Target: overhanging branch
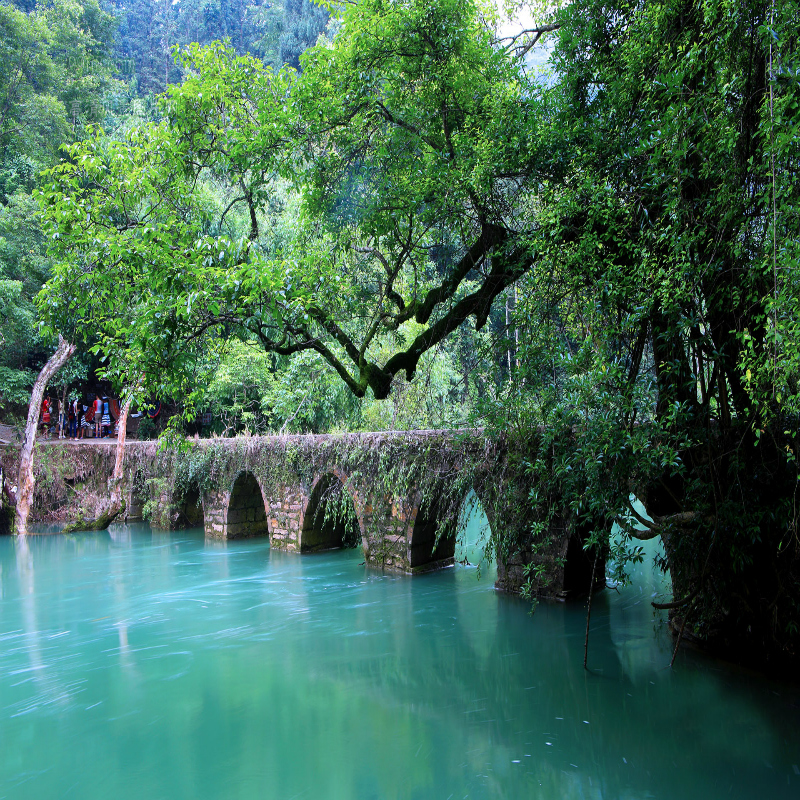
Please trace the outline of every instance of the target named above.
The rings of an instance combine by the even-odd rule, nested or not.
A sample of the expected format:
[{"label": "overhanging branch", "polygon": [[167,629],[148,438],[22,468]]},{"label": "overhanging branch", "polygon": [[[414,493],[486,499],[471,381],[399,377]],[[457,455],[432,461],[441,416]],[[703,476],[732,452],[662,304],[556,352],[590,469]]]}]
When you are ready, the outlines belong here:
[{"label": "overhanging branch", "polygon": [[637,530],[625,518],[617,517],[617,523],[627,531],[630,536],[642,541],[646,541],[655,538],[663,533],[665,528],[672,527],[680,527],[696,520],[696,512],[687,511],[664,516],[653,516],[652,520],[647,519],[637,512],[628,498],[626,502],[629,514],[646,529],[645,531]]},{"label": "overhanging branch", "polygon": [[429,291],[423,301],[416,307],[414,316],[417,322],[423,324],[427,322],[437,305],[452,296],[470,271],[478,267],[491,250],[502,244],[508,237],[508,232],[504,228],[487,224],[483,228],[480,236],[458,263],[450,276],[439,286]]},{"label": "overhanging branch", "polygon": [[[496,41],[500,43],[507,42],[505,46],[506,50],[519,58],[523,58],[539,41],[544,34],[549,32],[553,32],[561,28],[561,23],[552,23],[523,30],[515,36],[503,37]],[[526,37],[530,37],[526,42]]]}]

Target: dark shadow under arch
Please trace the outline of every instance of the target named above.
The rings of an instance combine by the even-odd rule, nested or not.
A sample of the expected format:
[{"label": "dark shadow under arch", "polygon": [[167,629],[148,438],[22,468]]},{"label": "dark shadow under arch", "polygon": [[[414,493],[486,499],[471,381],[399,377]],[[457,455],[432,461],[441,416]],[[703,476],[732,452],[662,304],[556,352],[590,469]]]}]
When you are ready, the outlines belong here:
[{"label": "dark shadow under arch", "polygon": [[204,523],[204,511],[200,494],[198,487],[195,485],[189,489],[184,498],[181,510],[182,516],[187,527],[203,527]]},{"label": "dark shadow under arch", "polygon": [[[439,531],[438,518],[438,508],[434,505],[423,505],[419,507],[413,526],[409,550],[409,566],[412,572],[422,572],[442,568],[453,564],[455,556],[457,525],[456,519]],[[437,543],[437,532],[440,536]]]},{"label": "dark shadow under arch", "polygon": [[336,475],[328,474],[321,477],[314,486],[303,519],[303,526],[301,536],[301,552],[305,553],[325,550],[358,547],[361,543],[361,532],[353,501],[340,479]]},{"label": "dark shadow under arch", "polygon": [[242,538],[268,535],[269,531],[264,499],[258,481],[251,472],[242,472],[235,480],[228,505],[226,520],[226,538]]},{"label": "dark shadow under arch", "polygon": [[[591,523],[577,523],[569,536],[564,565],[562,593],[567,598],[581,597],[589,594],[595,555],[594,549],[585,550],[584,545],[590,534],[591,528]],[[606,587],[605,575],[606,568],[605,555],[602,551],[597,560],[594,581],[592,585],[592,593]]]}]

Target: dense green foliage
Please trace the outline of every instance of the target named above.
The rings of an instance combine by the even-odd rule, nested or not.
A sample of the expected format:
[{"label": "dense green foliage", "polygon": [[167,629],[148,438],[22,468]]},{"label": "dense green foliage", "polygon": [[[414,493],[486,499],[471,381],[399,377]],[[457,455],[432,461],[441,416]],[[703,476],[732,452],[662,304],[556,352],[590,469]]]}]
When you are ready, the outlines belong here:
[{"label": "dense green foliage", "polygon": [[213,417],[213,431],[225,435],[246,431],[257,433],[292,433],[358,430],[391,430],[456,428],[468,425],[471,408],[469,389],[463,389],[463,378],[457,372],[457,353],[446,352],[424,359],[416,379],[410,382],[400,378],[393,385],[392,394],[386,400],[378,401],[373,397],[357,398],[318,355],[311,353],[299,354],[293,358],[270,356],[254,343],[247,344],[236,341],[231,343],[215,372],[203,399],[204,407]]},{"label": "dense green foliage", "polygon": [[16,168],[16,182],[5,174],[2,198],[5,202],[16,186],[29,187],[37,166],[48,161],[63,142],[72,138],[75,123],[102,119],[98,98],[110,76],[109,48],[113,31],[113,19],[101,10],[96,0],[84,0],[80,3],[57,0],[26,13],[6,4],[0,4],[0,21],[2,56],[0,60],[0,147],[4,160],[4,174]]},{"label": "dense green foliage", "polygon": [[328,11],[305,0],[289,0],[285,4],[248,0],[131,0],[123,2],[112,0],[111,5],[121,22],[115,48],[118,63],[123,75],[134,78],[138,94],[144,94],[164,91],[169,84],[179,82],[183,74],[180,65],[175,62],[173,48],[194,43],[209,44],[215,41],[227,41],[238,54],[249,53],[277,67],[287,64],[299,69],[299,55],[323,33],[328,20]]},{"label": "dense green foliage", "polygon": [[[164,121],[132,132],[123,142],[97,136],[69,149],[71,159],[53,172],[55,183],[42,195],[67,252],[82,254],[82,281],[96,287],[87,303],[74,295],[75,274],[54,280],[47,301],[66,324],[78,329],[89,315],[96,329],[109,319],[107,350],[139,353],[144,373],[165,380],[194,381],[198,355],[209,349],[199,341],[224,332],[257,339],[265,350],[282,356],[313,350],[328,362],[357,396],[386,397],[398,372],[413,378],[420,358],[473,316],[481,329],[490,315],[493,301],[531,264],[528,232],[511,226],[528,201],[523,189],[538,176],[526,173],[527,151],[507,144],[534,100],[523,95],[510,54],[496,49],[478,17],[469,22],[469,6],[459,2],[448,12],[465,20],[453,40],[445,18],[430,20],[427,6],[415,6],[407,35],[411,54],[393,52],[394,42],[410,20],[403,8],[388,15],[392,24],[376,39],[370,29],[385,9],[359,6],[343,24],[335,47],[321,46],[310,52],[301,79],[291,71],[275,74],[251,57],[239,57],[223,46],[187,49],[182,64],[193,73],[163,101]],[[276,201],[285,207],[266,222],[262,214]],[[138,303],[142,312],[128,317],[120,312]],[[410,42],[431,40],[416,53]]]},{"label": "dense green foliage", "polygon": [[40,227],[38,207],[31,196],[39,171],[57,162],[59,146],[81,137],[85,123],[105,120],[104,93],[112,90],[114,68],[110,56],[114,30],[114,19],[100,8],[96,0],[56,0],[22,10],[4,3],[0,5],[0,231],[0,311],[4,322],[0,334],[0,405],[7,410],[26,406],[35,374],[48,354],[49,339],[40,337],[33,299],[51,274],[46,242]]},{"label": "dense green foliage", "polygon": [[[96,0],[39,0],[0,3],[0,218],[0,301],[4,318],[0,346],[0,406],[5,414],[21,412],[36,372],[46,358],[52,342],[40,334],[32,299],[50,275],[50,263],[38,221],[38,208],[29,199],[41,170],[58,162],[58,147],[84,137],[86,124],[101,124],[108,133],[129,128],[159,114],[151,93],[181,79],[182,71],[174,59],[173,46],[226,38],[238,52],[253,52],[271,63],[298,65],[298,55],[323,32],[329,16],[325,10],[314,5],[237,2],[142,2],[97,4]],[[83,348],[79,351],[84,371],[94,376],[96,359]]]},{"label": "dense green foliage", "polygon": [[793,4],[660,2],[641,5],[573,2],[556,17],[562,22],[553,59],[560,81],[556,127],[561,137],[552,158],[570,177],[544,185],[538,218],[553,246],[519,285],[527,325],[519,381],[525,404],[513,397],[499,409],[501,419],[511,416],[548,431],[536,469],[547,489],[536,499],[541,520],[562,513],[563,498],[594,530],[594,541],[605,547],[612,520],[634,535],[629,494],[642,498],[654,522],[641,521],[651,535],[662,535],[679,607],[676,613],[696,635],[730,645],[747,641],[750,653],[797,656],[800,574],[796,508],[798,171],[800,164],[797,57],[799,17]]}]

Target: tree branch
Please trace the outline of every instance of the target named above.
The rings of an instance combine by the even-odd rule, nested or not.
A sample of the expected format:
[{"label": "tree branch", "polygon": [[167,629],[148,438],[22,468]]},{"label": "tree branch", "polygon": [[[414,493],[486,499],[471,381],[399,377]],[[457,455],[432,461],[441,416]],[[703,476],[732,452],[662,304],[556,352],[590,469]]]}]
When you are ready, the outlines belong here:
[{"label": "tree branch", "polygon": [[[515,281],[527,270],[531,255],[526,250],[522,249],[506,257],[495,258],[492,270],[486,278],[481,288],[459,301],[437,322],[417,336],[407,349],[391,357],[384,367],[384,371],[393,375],[404,369],[409,380],[413,377],[418,361],[425,352],[438,343],[463,323],[469,316],[475,316],[476,331],[483,327],[490,312],[493,301],[504,289]],[[423,307],[423,319],[427,320],[429,314],[424,314],[432,294],[438,290],[433,290],[428,296]],[[421,313],[416,317],[419,322]]]},{"label": "tree branch", "polygon": [[661,610],[670,610],[679,608],[693,601],[698,596],[700,589],[700,584],[698,584],[692,592],[687,596],[680,600],[667,603],[663,603],[651,602],[651,605],[655,608]]},{"label": "tree branch", "polygon": [[[523,58],[538,42],[545,33],[557,31],[561,27],[561,23],[552,23],[524,30],[512,37],[503,37],[497,40],[498,43],[507,42],[506,49],[509,52],[513,52],[516,57]],[[523,44],[516,43],[525,36],[532,36],[531,40]]]},{"label": "tree branch", "polygon": [[450,277],[437,287],[429,291],[422,303],[416,306],[414,315],[417,322],[423,324],[427,322],[436,306],[441,302],[451,297],[470,271],[478,267],[492,249],[506,241],[509,233],[505,229],[498,226],[487,224],[483,228],[480,236],[458,263]]},{"label": "tree branch", "polygon": [[663,516],[654,516],[652,521],[645,518],[638,513],[628,498],[626,502],[629,512],[639,523],[647,529],[647,533],[638,530],[622,518],[618,517],[616,521],[622,527],[634,538],[643,541],[649,540],[660,536],[666,526],[681,526],[696,520],[696,512],[689,511]]}]

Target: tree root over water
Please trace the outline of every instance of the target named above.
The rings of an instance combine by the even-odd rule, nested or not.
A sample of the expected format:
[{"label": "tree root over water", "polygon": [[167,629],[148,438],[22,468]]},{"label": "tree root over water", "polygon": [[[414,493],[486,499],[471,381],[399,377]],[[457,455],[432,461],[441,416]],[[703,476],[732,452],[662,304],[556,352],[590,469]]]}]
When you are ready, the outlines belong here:
[{"label": "tree root over water", "polygon": [[68,523],[61,532],[63,533],[69,533],[81,531],[98,531],[107,529],[114,521],[121,514],[125,511],[125,500],[112,504],[105,509],[95,518],[87,518],[80,514],[76,520]]}]

